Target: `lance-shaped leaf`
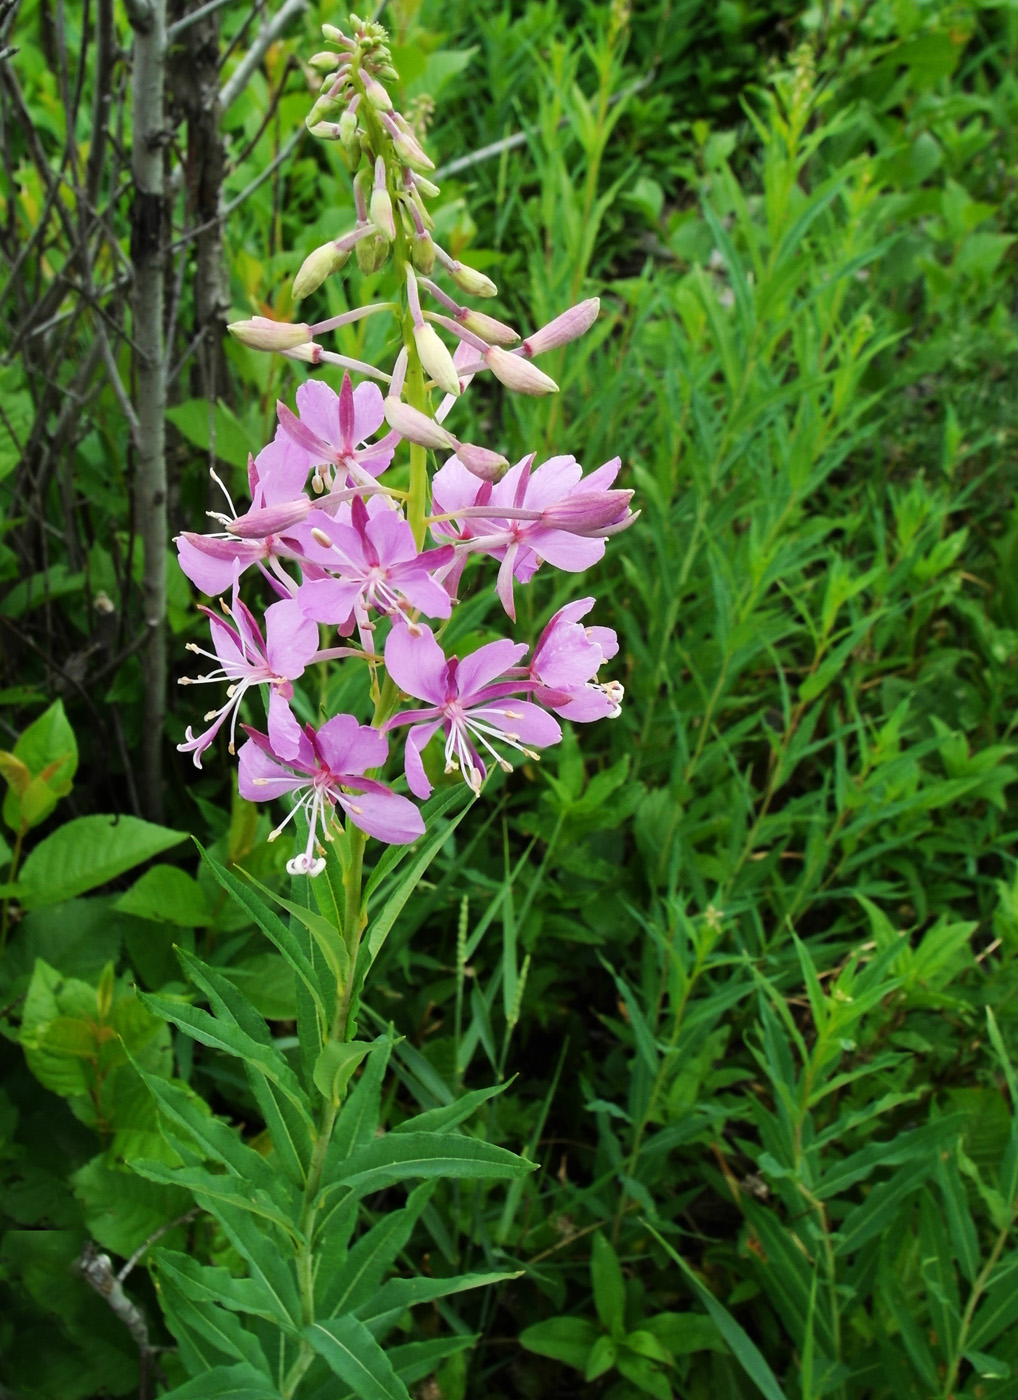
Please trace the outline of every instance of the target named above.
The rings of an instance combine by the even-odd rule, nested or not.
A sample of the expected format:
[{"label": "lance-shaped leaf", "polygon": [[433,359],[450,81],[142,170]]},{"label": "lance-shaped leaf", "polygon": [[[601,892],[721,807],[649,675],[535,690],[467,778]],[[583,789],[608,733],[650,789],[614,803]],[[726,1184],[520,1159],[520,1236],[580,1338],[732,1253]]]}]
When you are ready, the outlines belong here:
[{"label": "lance-shaped leaf", "polygon": [[218,1216],[218,1206],[232,1207],[271,1222],[295,1239],[299,1239],[299,1231],[284,1209],[265,1192],[227,1173],[215,1174],[197,1166],[177,1168],[150,1159],[136,1158],[130,1162],[133,1170],[150,1180],[182,1187],[191,1191],[199,1205]]},{"label": "lance-shaped leaf", "polygon": [[166,1393],[161,1400],[280,1400],[279,1390],[261,1373],[246,1362],[233,1366],[218,1366]]},{"label": "lance-shaped leaf", "polygon": [[271,1372],[258,1339],[243,1327],[238,1317],[212,1301],[206,1300],[199,1305],[179,1287],[171,1274],[161,1273],[158,1282],[160,1300],[168,1326],[181,1344],[182,1355],[187,1363],[197,1370],[187,1352],[201,1360],[201,1368],[206,1370],[224,1356],[232,1360],[246,1362],[267,1378]]},{"label": "lance-shaped leaf", "polygon": [[409,1240],[413,1230],[434,1189],[434,1183],[426,1181],[418,1185],[410,1194],[404,1207],[386,1214],[360,1238],[349,1251],[344,1266],[330,1277],[323,1279],[316,1311],[323,1316],[352,1312],[373,1298],[385,1274]]},{"label": "lance-shaped leaf", "polygon": [[293,1324],[274,1296],[259,1278],[237,1278],[222,1266],[203,1265],[191,1256],[170,1249],[156,1248],[151,1255],[161,1278],[171,1277],[177,1288],[194,1302],[203,1306],[217,1303],[232,1311],[256,1316],[277,1324],[287,1331],[294,1331]]},{"label": "lance-shaped leaf", "polygon": [[335,1191],[350,1188],[375,1190],[408,1177],[441,1178],[506,1179],[527,1174],[535,1169],[536,1165],[501,1147],[472,1138],[421,1133],[394,1134],[389,1133],[358,1149],[342,1162],[336,1164],[334,1180],[320,1192],[319,1200],[324,1205]]},{"label": "lance-shaped leaf", "polygon": [[316,1323],[306,1328],[303,1335],[312,1347],[326,1360],[333,1372],[349,1385],[359,1400],[411,1400],[406,1387],[398,1377],[385,1353],[362,1322],[349,1315]]},{"label": "lance-shaped leaf", "polygon": [[479,1334],[465,1334],[437,1338],[432,1340],[408,1343],[401,1346],[386,1349],[386,1354],[395,1371],[405,1385],[409,1386],[430,1376],[439,1364],[450,1357],[474,1346],[479,1339]]},{"label": "lance-shaped leaf", "polygon": [[399,1321],[408,1308],[476,1288],[492,1286],[511,1281],[521,1276],[522,1271],[508,1272],[474,1273],[445,1278],[393,1278],[383,1285],[373,1297],[359,1307],[358,1314],[374,1335],[381,1336]]}]

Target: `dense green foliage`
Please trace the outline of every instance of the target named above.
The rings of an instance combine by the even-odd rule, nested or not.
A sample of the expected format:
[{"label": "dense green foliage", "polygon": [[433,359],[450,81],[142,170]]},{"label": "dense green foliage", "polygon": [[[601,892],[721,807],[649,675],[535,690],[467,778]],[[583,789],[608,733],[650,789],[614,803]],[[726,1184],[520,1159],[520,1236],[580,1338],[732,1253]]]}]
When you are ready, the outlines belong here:
[{"label": "dense green foliage", "polygon": [[[370,1288],[390,1289],[388,1347],[420,1397],[744,1397],[1010,1400],[1018,1380],[1018,875],[1012,826],[1018,687],[1018,337],[1015,327],[1018,14],[1005,3],[659,4],[640,12],[548,0],[523,6],[395,5],[391,20],[409,100],[432,96],[444,237],[500,282],[504,314],[530,328],[584,295],[602,295],[601,321],[549,369],[563,387],[553,407],[477,394],[469,411],[500,424],[507,457],[567,441],[588,468],[619,452],[643,515],[584,586],[621,639],[622,718],[569,733],[561,747],[490,788],[446,838],[409,903],[391,870],[377,900],[397,897],[360,1030],[376,1046],[358,1076],[360,1152],[429,1110],[462,1159],[514,1171],[504,1147],[540,1165],[505,1182],[448,1163],[422,1187],[354,1182],[335,1250],[378,1266]],[[265,1084],[297,1084],[301,969],[314,960],[315,918],[265,839],[270,819],[229,793],[226,761],[172,767],[165,826],[140,820],[130,768],[140,729],[141,670],[128,642],[138,609],[127,432],[106,384],[38,497],[18,493],[41,370],[11,329],[0,419],[0,475],[5,807],[0,1124],[0,1382],[24,1400],[130,1394],[138,1387],[138,1341],[72,1267],[89,1238],[121,1264],[166,1226],[123,1285],[146,1315],[161,1371],[180,1385],[197,1349],[250,1397],[264,1341],[236,1320],[267,1286],[236,1201],[213,1210],[206,1162],[275,1151],[260,1204],[276,1230],[289,1186]],[[303,254],[346,225],[348,193],[338,154],[306,141],[232,213],[225,230],[235,311],[289,313],[287,283]],[[226,386],[178,377],[172,410],[175,526],[201,528],[210,456],[242,491],[244,461],[304,372],[228,345]],[[235,157],[227,199],[269,166],[308,108],[305,76],[286,57],[312,46],[317,6],[223,117]],[[45,45],[31,47],[49,9],[25,3],[18,74],[37,137],[55,159],[67,133]],[[17,274],[40,295],[57,275],[61,232],[26,154],[16,149],[22,178],[2,209],[8,224],[47,229]],[[483,592],[456,611],[450,638],[488,641],[498,603]],[[170,614],[175,675],[196,627],[185,581],[173,576]],[[574,593],[569,579],[521,595],[520,638]],[[89,327],[75,319],[49,370],[56,386],[71,384]],[[305,679],[305,713],[360,703],[351,687]],[[442,177],[441,167],[516,130],[525,141]],[[194,1262],[218,1266],[224,1309],[205,1308]],[[199,1095],[241,1131],[205,1141]],[[336,278],[313,301],[316,316],[346,309]],[[433,1279],[419,1296],[383,1279],[388,1268]],[[236,872],[290,903],[288,927]],[[230,989],[241,989],[265,1019],[240,1025]],[[367,321],[346,329],[348,354],[371,349]],[[175,1177],[183,1128],[193,1180]],[[188,854],[186,831],[209,847],[210,864]],[[494,1286],[452,1293],[480,1274]]]}]

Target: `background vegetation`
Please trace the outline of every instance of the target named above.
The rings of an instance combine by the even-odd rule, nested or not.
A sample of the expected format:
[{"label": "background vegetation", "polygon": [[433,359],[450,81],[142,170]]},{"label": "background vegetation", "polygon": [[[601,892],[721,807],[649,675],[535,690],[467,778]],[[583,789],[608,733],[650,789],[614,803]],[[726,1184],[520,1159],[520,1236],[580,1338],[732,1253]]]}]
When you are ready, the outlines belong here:
[{"label": "background vegetation", "polygon": [[[643,515],[584,586],[621,639],[622,718],[573,733],[541,762],[493,785],[446,845],[386,945],[370,1013],[396,1030],[384,1125],[515,1074],[466,1129],[542,1164],[511,1186],[441,1186],[404,1245],[401,1264],[431,1274],[522,1269],[515,1281],[406,1312],[401,1340],[467,1339],[418,1389],[420,1397],[744,1397],[1011,1400],[1018,1386],[1018,897],[1013,810],[1018,630],[1016,191],[1018,10],[995,0],[852,0],[844,6],[734,3],[419,5],[389,7],[408,104],[429,112],[446,243],[498,281],[505,318],[531,328],[585,295],[603,297],[595,331],[547,367],[563,388],[553,407],[471,394],[471,412],[500,423],[506,456],[567,445],[589,468],[619,452]],[[130,28],[119,10],[25,0],[5,9],[3,166],[0,406],[0,620],[6,828],[0,974],[0,1383],[23,1400],[128,1395],[166,1375],[178,1380],[189,1328],[147,1241],[240,1270],[239,1256],[182,1193],[133,1174],[129,1162],[161,1152],[155,1105],[137,1072],[188,1081],[258,1144],[263,1120],[232,1060],[194,1047],[140,1005],[135,988],[195,998],[172,948],[196,949],[259,1005],[285,1052],[295,1045],[293,975],[197,860],[185,836],[286,894],[268,818],[236,798],[225,752],[198,774],[173,748],[191,711],[150,690],[135,459],[124,401],[132,396]],[[234,490],[303,372],[222,340],[227,318],[289,309],[288,282],[305,253],[347,225],[349,193],[333,151],[300,136],[317,25],[338,16],[311,3],[225,99],[211,127],[203,99],[240,68],[265,16],[233,5],[178,32],[166,142],[169,526],[201,529],[212,461]],[[187,582],[170,566],[167,619],[172,683],[198,630]],[[73,1267],[92,1241],[124,1274],[119,1312]],[[216,216],[221,169],[229,308],[202,292]],[[518,636],[533,635],[567,593],[524,592]],[[454,638],[487,640],[487,594],[457,611]],[[306,714],[351,703],[339,681],[306,680]],[[142,759],[166,703],[154,745],[166,777],[154,792]],[[336,278],[314,301],[316,316],[346,308]],[[347,327],[347,353],[362,354],[373,322]],[[370,1215],[403,1200],[391,1187],[367,1202]]]}]

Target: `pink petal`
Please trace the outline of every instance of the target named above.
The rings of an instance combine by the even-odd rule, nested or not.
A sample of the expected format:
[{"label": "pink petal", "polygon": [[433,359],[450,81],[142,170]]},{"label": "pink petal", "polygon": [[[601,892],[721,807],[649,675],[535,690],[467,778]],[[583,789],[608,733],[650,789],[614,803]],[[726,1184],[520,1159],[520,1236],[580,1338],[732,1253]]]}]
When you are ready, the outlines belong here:
[{"label": "pink petal", "polygon": [[287,771],[265,752],[259,744],[250,739],[239,749],[239,789],[241,796],[250,801],[263,802],[278,797],[303,785],[306,779]]},{"label": "pink petal", "polygon": [[486,645],[459,661],[458,670],[459,696],[464,705],[470,705],[481,689],[503,675],[511,667],[515,665],[528,649],[525,643],[515,644],[506,638]]},{"label": "pink petal", "polygon": [[242,541],[234,539],[218,539],[188,532],[176,537],[180,567],[188,579],[203,593],[212,596],[228,591],[233,585],[235,566],[238,562],[242,571],[267,554],[266,546],[261,541]]},{"label": "pink petal", "polygon": [[340,714],[327,721],[318,731],[316,741],[317,750],[331,773],[341,775],[359,775],[369,769],[381,767],[385,763],[388,750],[386,740],[378,729],[362,725],[352,715]]},{"label": "pink petal", "polygon": [[388,672],[401,690],[411,695],[438,705],[444,704],[448,693],[448,663],[430,628],[422,626],[416,629],[416,636],[403,622],[395,622],[386,641],[385,662]]},{"label": "pink petal", "polygon": [[273,752],[282,760],[294,759],[299,755],[303,730],[294,716],[285,698],[276,687],[270,687],[268,701],[268,736]]},{"label": "pink petal", "polygon": [[380,428],[384,420],[384,398],[378,386],[372,383],[364,382],[357,386],[354,392],[354,419],[353,442],[358,444],[363,442]]},{"label": "pink petal", "polygon": [[362,581],[344,581],[337,579],[320,579],[303,583],[298,590],[297,598],[300,608],[308,618],[322,623],[339,626],[350,618],[357,600],[362,596],[364,586]]},{"label": "pink petal", "polygon": [[452,605],[449,595],[445,588],[430,576],[422,564],[419,568],[416,563],[397,567],[390,571],[389,578],[392,583],[413,607],[428,617],[447,618],[451,615]]},{"label": "pink petal", "polygon": [[600,560],[605,552],[605,539],[576,536],[564,531],[542,529],[528,536],[528,542],[537,554],[554,567],[570,572],[582,572]]},{"label": "pink petal", "polygon": [[406,798],[388,791],[355,794],[339,793],[336,798],[348,815],[351,822],[366,833],[390,844],[408,844],[424,833],[424,822],[417,808]]},{"label": "pink petal", "polygon": [[432,786],[426,775],[421,755],[424,748],[430,739],[441,728],[441,721],[436,721],[416,726],[409,731],[406,741],[404,766],[408,785],[412,793],[420,799],[426,799],[432,793]]},{"label": "pink petal", "polygon": [[545,747],[558,743],[562,736],[561,727],[555,719],[537,705],[530,702],[512,698],[492,705],[480,705],[471,709],[470,715],[496,727],[529,745]]},{"label": "pink petal", "polygon": [[318,626],[305,613],[298,601],[293,599],[274,603],[265,611],[266,635],[266,654],[269,666],[275,676],[296,680],[319,648]]},{"label": "pink petal", "polygon": [[401,564],[416,558],[418,553],[411,528],[398,512],[386,509],[377,513],[366,525],[366,535],[377,552],[379,562],[383,565]]},{"label": "pink petal", "polygon": [[266,446],[254,461],[253,470],[257,484],[252,493],[252,508],[259,508],[273,505],[296,498],[304,489],[309,471],[316,459],[278,427],[274,440]]},{"label": "pink petal", "polygon": [[340,398],[328,384],[321,380],[309,379],[297,389],[296,398],[301,420],[309,430],[333,449],[326,460],[335,460],[337,447],[342,443],[340,407]]}]

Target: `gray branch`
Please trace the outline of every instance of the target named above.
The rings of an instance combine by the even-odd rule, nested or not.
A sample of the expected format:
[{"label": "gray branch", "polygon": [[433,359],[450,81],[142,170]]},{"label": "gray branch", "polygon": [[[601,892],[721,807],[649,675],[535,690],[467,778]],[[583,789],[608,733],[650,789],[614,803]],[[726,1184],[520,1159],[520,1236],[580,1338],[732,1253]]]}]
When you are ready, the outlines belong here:
[{"label": "gray branch", "polygon": [[262,28],[245,57],[221,89],[219,95],[220,108],[224,113],[244,88],[252,75],[261,64],[269,48],[278,39],[293,20],[304,13],[308,7],[309,0],[285,0],[283,6],[269,23]]}]

